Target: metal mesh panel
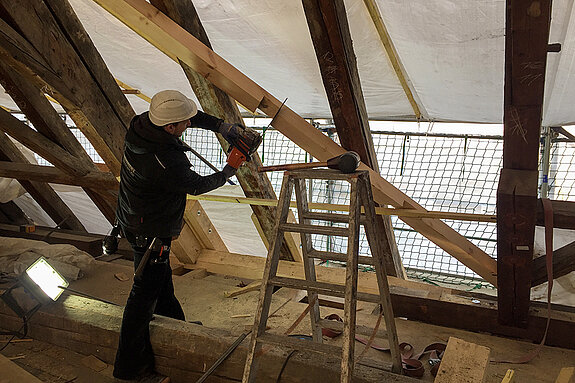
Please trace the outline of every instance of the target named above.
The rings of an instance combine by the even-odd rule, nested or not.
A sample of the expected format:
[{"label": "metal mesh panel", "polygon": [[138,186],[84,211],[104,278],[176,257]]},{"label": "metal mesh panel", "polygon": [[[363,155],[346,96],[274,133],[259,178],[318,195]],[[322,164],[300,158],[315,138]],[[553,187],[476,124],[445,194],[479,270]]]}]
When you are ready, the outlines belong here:
[{"label": "metal mesh panel", "polygon": [[[447,135],[435,134],[406,133],[373,131],[372,135],[382,176],[403,192],[428,210],[468,213],[496,214],[496,192],[502,160],[503,141],[501,136]],[[413,230],[396,217],[392,217],[395,237],[403,262],[410,276],[430,281],[488,285],[473,272],[420,234]],[[575,154],[575,143],[555,138],[552,143],[550,153],[549,198],[563,200],[575,200],[575,173],[572,168]],[[258,152],[264,165],[272,165],[313,161],[312,157],[275,129],[264,129],[264,140]],[[492,257],[496,256],[496,224],[490,223],[444,220],[449,225]],[[224,168],[226,156],[213,133],[202,129],[188,129],[182,139],[218,169]],[[349,183],[336,181],[315,180],[307,182],[309,201],[336,204],[349,204]],[[346,252],[348,240],[337,237],[313,236],[314,246],[318,250]],[[90,143],[78,129],[70,127],[95,162],[103,162]],[[195,171],[203,175],[211,174],[213,170],[195,155],[188,153]],[[269,172],[268,175],[277,195],[281,189],[282,172]],[[369,255],[368,245],[363,230],[360,239],[360,254]],[[337,142],[337,135],[332,133],[334,129],[324,129],[324,133]],[[40,165],[49,163],[38,157]],[[66,123],[73,125],[69,118]]]}]

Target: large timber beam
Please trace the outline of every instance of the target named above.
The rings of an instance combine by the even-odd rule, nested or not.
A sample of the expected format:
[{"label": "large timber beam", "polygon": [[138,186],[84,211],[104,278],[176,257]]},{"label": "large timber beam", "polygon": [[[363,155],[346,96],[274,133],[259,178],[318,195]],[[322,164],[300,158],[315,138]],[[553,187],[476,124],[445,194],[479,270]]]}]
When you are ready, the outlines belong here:
[{"label": "large timber beam", "polygon": [[[218,88],[180,59],[179,61],[204,111],[220,118],[227,122],[244,124],[235,101],[227,94]],[[168,16],[188,32],[194,36],[212,50],[211,44],[194,7],[192,2],[188,0],[150,0],[152,4]],[[239,170],[236,175],[246,197],[273,199],[277,198],[270,181],[265,173],[258,173],[257,168],[262,165],[258,154],[252,155],[252,161],[246,163]],[[275,210],[269,207],[253,206],[253,210],[263,231],[264,236],[270,241],[273,237],[273,231],[275,219]],[[280,255],[281,259],[293,260],[302,258],[299,254],[292,254],[290,249],[284,242]],[[217,138],[223,148],[226,152],[230,144],[218,133]]]},{"label": "large timber beam", "polygon": [[[58,155],[60,147],[72,156],[71,169],[66,166],[60,167],[64,171],[74,175],[80,169],[87,172],[99,171],[95,164],[61,117],[52,106],[44,94],[36,85],[33,79],[22,73],[18,73],[5,62],[0,62],[0,83],[37,130],[36,136],[42,135],[59,147],[54,152],[44,145],[40,145],[41,155],[57,166],[59,161],[65,159]],[[100,193],[100,186],[94,182],[91,189],[87,187],[83,189],[111,224],[114,223],[116,198],[108,202]],[[20,126],[19,133],[30,131]],[[51,160],[52,156],[56,158],[56,161]]]},{"label": "large timber beam", "polygon": [[498,292],[499,320],[501,324],[519,327],[527,327],[530,298],[531,278],[537,197],[538,161],[540,135],[549,31],[551,14],[551,0],[534,1],[530,0],[507,0],[506,5],[504,116],[504,134],[503,163],[497,195],[497,218]]},{"label": "large timber beam", "polygon": [[[62,223],[59,227],[85,232],[87,232],[83,225],[75,215],[52,188],[49,184],[33,181],[20,181],[20,183],[32,197],[52,219],[57,224]],[[10,161],[18,163],[29,163],[27,159],[5,133],[0,132],[0,160],[5,161]]]},{"label": "large timber beam", "polygon": [[98,188],[104,191],[117,189],[119,185],[116,178],[110,172],[93,171],[81,176],[70,175],[54,167],[7,161],[0,161],[0,177],[12,178],[22,180],[68,185],[72,185],[95,189]]},{"label": "large timber beam", "polygon": [[[571,201],[567,201],[551,200],[551,202],[553,213],[553,222],[554,228],[568,229],[575,230],[575,202]],[[538,200],[536,211],[536,226],[545,226],[544,221],[544,217],[543,206],[541,200]]]},{"label": "large timber beam", "polygon": [[[367,112],[362,91],[345,8],[343,0],[328,1],[318,0],[303,0],[304,9],[333,118],[342,147],[348,150],[352,150],[358,153],[363,163],[379,173],[379,167],[369,124]],[[377,216],[375,223],[376,240],[380,241],[382,246],[387,274],[405,278],[405,273],[395,239],[390,217]]]},{"label": "large timber beam", "polygon": [[[25,0],[15,2],[8,0],[0,0],[0,11],[4,20],[2,27],[10,33],[0,39],[5,56],[12,52],[16,53],[10,59],[24,66],[47,84],[46,91],[60,103],[94,147],[115,175],[119,174],[125,132],[133,112],[127,101],[92,44],[90,39],[66,1],[57,1]],[[33,60],[24,53],[29,52],[41,57],[41,61]],[[23,48],[13,42],[27,41]]]},{"label": "large timber beam", "polygon": [[[272,125],[304,150],[310,153],[321,162],[345,152],[343,148],[324,135],[292,110],[251,80],[159,11],[145,0],[93,0],[95,1],[170,57],[183,61],[204,77],[209,77],[211,82],[253,112],[258,108],[269,116],[276,115]],[[403,217],[402,220],[491,283],[497,284],[497,269],[495,260],[440,220]],[[369,170],[376,203],[383,205],[387,204],[397,207],[424,211],[426,210],[363,163],[359,168]]]},{"label": "large timber beam", "polygon": [[[558,278],[567,274],[575,270],[575,242],[572,242],[558,249],[553,251],[553,279]],[[540,285],[548,280],[547,274],[546,257],[541,255],[540,257],[534,259],[533,261],[531,273],[531,285],[534,286]]]}]

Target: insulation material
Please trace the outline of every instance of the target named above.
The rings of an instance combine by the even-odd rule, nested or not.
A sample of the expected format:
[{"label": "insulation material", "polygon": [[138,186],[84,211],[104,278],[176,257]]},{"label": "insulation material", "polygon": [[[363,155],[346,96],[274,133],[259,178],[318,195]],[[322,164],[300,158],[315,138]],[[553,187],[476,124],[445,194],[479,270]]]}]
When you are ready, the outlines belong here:
[{"label": "insulation material", "polygon": [[93,257],[71,245],[63,244],[49,244],[45,242],[19,238],[0,237],[0,272],[19,275],[29,266],[41,256],[47,258],[50,264],[68,280],[75,280],[81,278],[83,274],[91,269],[95,264]]}]

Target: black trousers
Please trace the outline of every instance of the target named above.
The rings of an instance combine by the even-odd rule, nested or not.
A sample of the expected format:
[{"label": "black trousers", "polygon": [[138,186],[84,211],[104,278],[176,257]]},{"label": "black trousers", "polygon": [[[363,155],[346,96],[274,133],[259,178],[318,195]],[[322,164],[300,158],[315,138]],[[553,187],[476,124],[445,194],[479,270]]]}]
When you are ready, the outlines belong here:
[{"label": "black trousers", "polygon": [[[148,263],[145,267],[141,278],[135,279],[124,310],[118,348],[116,356],[113,374],[116,378],[125,379],[134,379],[143,372],[154,369],[154,357],[151,345],[149,331],[149,324],[154,314],[165,316],[181,320],[185,320],[184,312],[174,293],[172,278],[172,272],[169,262],[169,254],[171,242],[171,238],[159,238],[162,242],[162,249],[158,251],[152,251]],[[126,237],[134,249],[134,270],[136,270],[153,238],[148,238],[145,246],[137,242],[135,236],[130,233],[125,233]]]}]

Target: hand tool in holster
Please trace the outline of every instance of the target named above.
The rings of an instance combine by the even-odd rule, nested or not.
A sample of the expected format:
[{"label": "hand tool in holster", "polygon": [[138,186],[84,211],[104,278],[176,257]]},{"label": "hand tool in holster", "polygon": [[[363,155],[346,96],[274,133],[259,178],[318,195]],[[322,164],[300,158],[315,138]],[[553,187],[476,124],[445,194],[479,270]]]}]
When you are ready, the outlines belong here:
[{"label": "hand tool in holster", "polygon": [[262,136],[252,128],[245,128],[239,130],[237,137],[231,139],[229,153],[227,160],[227,164],[236,169],[245,161],[251,161],[251,155],[256,152],[262,141]]},{"label": "hand tool in holster", "polygon": [[137,279],[141,277],[146,266],[149,262],[150,255],[152,251],[157,251],[161,250],[162,244],[161,240],[157,237],[154,237],[151,243],[144,254],[136,270],[134,275],[134,279]]}]

